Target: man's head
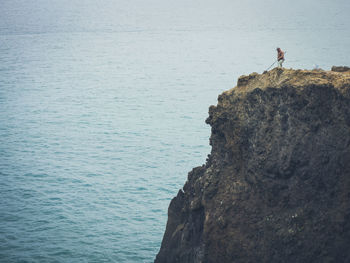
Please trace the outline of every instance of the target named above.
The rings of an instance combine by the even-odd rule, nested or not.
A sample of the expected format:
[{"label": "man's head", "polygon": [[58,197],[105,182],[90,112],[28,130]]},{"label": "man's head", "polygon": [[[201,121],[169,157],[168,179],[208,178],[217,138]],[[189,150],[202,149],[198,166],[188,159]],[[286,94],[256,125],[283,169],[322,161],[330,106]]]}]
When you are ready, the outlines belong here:
[{"label": "man's head", "polygon": [[279,52],[281,49],[278,47],[275,49]]}]

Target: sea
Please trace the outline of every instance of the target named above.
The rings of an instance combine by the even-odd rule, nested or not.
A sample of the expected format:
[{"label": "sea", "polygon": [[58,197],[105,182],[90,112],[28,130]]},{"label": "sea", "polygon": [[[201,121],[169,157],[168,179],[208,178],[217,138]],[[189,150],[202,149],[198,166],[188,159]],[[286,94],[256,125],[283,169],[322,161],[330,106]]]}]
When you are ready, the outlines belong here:
[{"label": "sea", "polygon": [[152,262],[159,250],[167,221],[167,209],[171,200],[183,186],[191,169],[204,164],[211,149],[209,144],[210,128],[205,122],[210,104],[215,106],[219,94],[234,87],[240,74],[261,73],[272,65],[276,59],[276,46],[286,51],[284,67],[306,69],[319,68],[329,70],[332,65],[350,65],[350,0],[293,0],[245,0],[83,0],[0,0],[0,262]]}]

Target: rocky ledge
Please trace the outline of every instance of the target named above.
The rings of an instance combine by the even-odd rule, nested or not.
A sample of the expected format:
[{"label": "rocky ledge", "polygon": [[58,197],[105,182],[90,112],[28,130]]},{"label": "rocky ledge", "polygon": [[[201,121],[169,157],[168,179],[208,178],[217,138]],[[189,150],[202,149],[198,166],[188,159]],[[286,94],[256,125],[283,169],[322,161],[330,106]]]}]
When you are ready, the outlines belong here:
[{"label": "rocky ledge", "polygon": [[210,107],[207,122],[212,128],[210,142],[212,149],[205,165],[193,169],[188,175],[188,179],[183,188],[171,202],[168,211],[168,220],[161,248],[156,258],[155,263],[166,262],[318,262],[350,262],[350,70],[345,67],[334,67],[332,71],[276,69],[260,74],[255,73],[239,78],[237,87],[225,92],[218,97],[218,105]]}]

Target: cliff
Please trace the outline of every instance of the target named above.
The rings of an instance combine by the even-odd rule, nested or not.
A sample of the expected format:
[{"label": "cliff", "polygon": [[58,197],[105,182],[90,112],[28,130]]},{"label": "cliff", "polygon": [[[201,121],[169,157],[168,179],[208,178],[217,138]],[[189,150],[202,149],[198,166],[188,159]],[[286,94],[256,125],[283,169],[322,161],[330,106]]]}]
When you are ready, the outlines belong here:
[{"label": "cliff", "polygon": [[218,105],[210,107],[207,122],[212,128],[210,142],[212,149],[205,165],[193,169],[188,175],[188,179],[183,188],[171,202],[168,211],[168,220],[160,251],[156,258],[155,263],[173,262],[350,262],[350,71],[345,67],[334,67],[332,71],[276,69],[260,74],[255,73],[239,78],[237,87],[225,92],[218,97]]}]

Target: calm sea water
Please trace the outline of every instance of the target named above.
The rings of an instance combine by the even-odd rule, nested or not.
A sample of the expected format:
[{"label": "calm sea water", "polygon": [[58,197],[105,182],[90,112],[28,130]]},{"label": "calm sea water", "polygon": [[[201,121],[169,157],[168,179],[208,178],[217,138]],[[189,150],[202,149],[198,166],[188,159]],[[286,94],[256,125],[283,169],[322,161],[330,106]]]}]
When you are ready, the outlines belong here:
[{"label": "calm sea water", "polygon": [[316,66],[327,69],[334,65],[350,65],[350,40],[349,1],[244,1],[221,0],[217,1],[123,0],[96,1],[60,0],[46,1],[0,0],[0,262],[152,262],[160,246],[167,219],[167,208],[170,200],[184,184],[189,170],[204,163],[210,148],[208,144],[211,129],[204,123],[210,104],[216,104],[217,94],[234,86],[239,75],[263,71],[274,62],[276,45],[287,51],[285,67],[312,68]]}]

